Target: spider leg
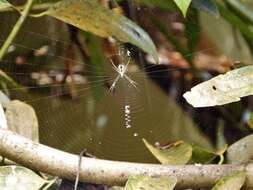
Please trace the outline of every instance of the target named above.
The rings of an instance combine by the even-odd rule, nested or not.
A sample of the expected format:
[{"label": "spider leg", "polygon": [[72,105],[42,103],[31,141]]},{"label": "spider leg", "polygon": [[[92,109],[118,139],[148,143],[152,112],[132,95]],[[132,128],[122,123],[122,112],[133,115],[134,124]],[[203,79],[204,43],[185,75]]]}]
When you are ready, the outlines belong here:
[{"label": "spider leg", "polygon": [[111,93],[114,89],[116,84],[120,78],[120,75],[118,75],[111,86],[109,90]]},{"label": "spider leg", "polygon": [[110,61],[113,67],[112,67],[118,74],[119,72],[119,70],[118,69],[111,59],[110,60]]},{"label": "spider leg", "polygon": [[137,87],[138,83],[137,83],[130,78],[125,74],[124,75],[124,76],[131,85],[133,85],[137,90],[138,88]]}]

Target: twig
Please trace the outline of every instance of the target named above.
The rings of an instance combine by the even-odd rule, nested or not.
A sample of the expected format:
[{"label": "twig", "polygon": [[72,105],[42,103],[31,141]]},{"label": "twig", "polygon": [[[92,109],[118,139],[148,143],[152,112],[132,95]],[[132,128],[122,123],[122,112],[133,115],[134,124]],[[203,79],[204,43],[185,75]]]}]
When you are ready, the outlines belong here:
[{"label": "twig", "polygon": [[77,190],[78,186],[79,179],[80,173],[81,168],[82,158],[86,150],[85,148],[80,154],[79,156],[78,167],[77,173],[76,176],[74,190]]},{"label": "twig", "polygon": [[22,11],[21,15],[15,25],[13,29],[4,43],[0,50],[0,61],[2,60],[9,47],[14,39],[21,28],[21,27],[29,14],[30,9],[31,10],[33,3],[34,0],[28,0],[23,11]]},{"label": "twig", "polygon": [[[37,4],[32,7],[32,10],[35,11],[45,11],[52,6],[53,3],[45,3],[41,4]],[[19,12],[23,11],[26,8],[23,6],[16,6],[14,7],[9,7],[2,9],[0,9],[0,13],[5,12],[11,12],[15,10],[17,10]]]},{"label": "twig", "polygon": [[[199,188],[210,187],[222,176],[226,175],[234,171],[246,171],[247,175],[246,188],[253,188],[253,164],[243,165],[203,165],[199,166],[193,165],[181,165],[175,166],[151,164],[141,164],[124,162],[101,160],[92,158],[82,157],[82,161],[80,169],[80,181],[99,184],[118,185],[123,185],[129,176],[142,174],[152,176],[175,176],[178,180],[177,188],[191,188],[189,187]],[[79,156],[68,153],[33,142],[30,140],[7,130],[0,129],[0,155],[5,157],[34,170],[37,170],[55,176],[72,180],[76,179],[76,172],[78,169],[78,164]]]}]

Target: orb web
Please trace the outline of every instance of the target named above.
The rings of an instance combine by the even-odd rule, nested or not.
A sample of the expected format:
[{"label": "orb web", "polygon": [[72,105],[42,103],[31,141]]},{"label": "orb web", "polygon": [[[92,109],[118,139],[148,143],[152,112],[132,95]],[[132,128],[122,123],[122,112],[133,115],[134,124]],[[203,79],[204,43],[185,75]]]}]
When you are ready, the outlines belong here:
[{"label": "orb web", "polygon": [[[39,121],[40,141],[44,144],[63,150],[79,154],[85,147],[89,153],[99,158],[130,161],[154,161],[142,142],[143,137],[152,142],[160,141],[165,142],[181,139],[190,139],[207,143],[192,122],[176,104],[173,99],[167,96],[150,78],[157,79],[164,78],[168,81],[170,72],[177,69],[172,67],[149,65],[140,65],[132,59],[130,53],[126,56],[131,58],[127,73],[130,78],[137,83],[137,90],[126,80],[119,80],[112,93],[108,88],[117,76],[110,63],[111,56],[120,56],[123,61],[127,58],[121,55],[110,55],[104,68],[95,65],[91,66],[96,71],[95,75],[90,69],[91,65],[83,63],[80,53],[76,53],[75,57],[68,56],[70,44],[68,37],[68,31],[65,25],[53,19],[45,18],[40,22],[29,19],[26,26],[22,28],[17,38],[12,44],[6,56],[1,64],[1,68],[24,88],[13,87],[3,90],[14,99],[18,98],[32,105],[36,112]],[[18,16],[12,15],[0,20],[0,44],[2,44],[8,33],[12,28]],[[105,92],[100,94],[99,101],[93,96],[96,88],[103,88]],[[192,133],[200,134],[197,139],[190,134],[184,132],[188,128],[192,129]],[[67,66],[70,61],[73,65],[73,74],[69,75]],[[49,26],[41,30],[44,21]],[[70,97],[74,92],[75,98]],[[209,48],[201,51],[209,51]],[[78,52],[75,46],[74,51]],[[162,76],[161,73],[168,73]]]}]

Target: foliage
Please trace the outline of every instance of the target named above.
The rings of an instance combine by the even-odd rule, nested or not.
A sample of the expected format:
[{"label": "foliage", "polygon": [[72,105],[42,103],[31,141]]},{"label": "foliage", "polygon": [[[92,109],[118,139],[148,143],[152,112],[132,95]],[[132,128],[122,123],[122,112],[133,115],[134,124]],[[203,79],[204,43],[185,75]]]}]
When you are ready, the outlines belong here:
[{"label": "foliage", "polygon": [[189,103],[195,107],[202,107],[222,105],[238,101],[240,101],[242,97],[253,95],[253,85],[252,87],[253,79],[253,66],[245,66],[245,67],[234,70],[222,75],[215,77],[192,88],[190,92],[185,92],[184,96]]},{"label": "foliage", "polygon": [[246,179],[246,173],[244,172],[233,172],[233,173],[220,179],[215,186],[215,187],[212,188],[212,190],[240,190],[244,183]]},{"label": "foliage", "polygon": [[160,150],[154,147],[144,139],[143,140],[143,141],[145,145],[154,156],[163,164],[173,165],[186,164],[190,159],[192,155],[192,148],[189,144],[182,142],[177,142],[169,146],[169,148],[165,149],[160,149]]},{"label": "foliage", "polygon": [[[121,11],[118,12],[101,4],[96,0],[57,0],[53,1],[43,0],[28,1],[28,6],[16,7],[5,0],[0,0],[0,11],[9,10],[18,10],[21,14],[20,18],[1,49],[0,61],[2,59],[28,16],[39,17],[47,15],[56,18],[61,21],[103,38],[117,40],[123,43],[130,43],[138,47],[146,53],[152,56],[157,64],[159,59],[155,44],[147,32],[136,23],[122,14]],[[192,54],[197,48],[200,37],[200,30],[204,28],[201,19],[205,19],[201,11],[207,12],[212,19],[222,18],[225,23],[240,36],[238,41],[246,47],[252,56],[253,52],[253,33],[252,29],[253,25],[253,18],[252,9],[244,1],[234,0],[227,0],[223,1],[215,0],[140,0],[139,3],[146,6],[155,7],[171,12],[179,9],[184,17],[183,20],[185,28],[183,36],[188,40],[185,44],[181,43],[172,31],[167,27],[163,21],[153,15],[148,15],[148,19],[152,24],[165,38],[174,48],[178,52],[181,54],[191,67],[193,75],[197,78],[203,80],[202,72],[198,70],[194,62]],[[227,164],[244,164],[252,161],[252,141],[253,143],[252,134],[233,144],[227,148],[227,145],[216,151],[210,150],[197,145],[181,141],[176,142],[163,147],[156,147],[143,138],[143,142],[152,155],[163,164],[175,165],[196,164],[210,164],[208,163],[223,164],[225,152]],[[217,106],[227,104],[238,101],[242,98],[253,94],[253,66],[246,66],[215,77],[192,88],[190,92],[186,92],[184,96],[189,103],[195,107],[200,107]],[[4,115],[4,110],[0,106],[0,113],[1,127],[7,128],[7,121],[10,129],[38,141],[38,125],[34,110],[29,107],[24,109],[23,103],[19,102],[12,106],[13,100],[5,107],[6,117]],[[17,184],[21,185],[25,185],[25,189],[38,189],[49,182],[28,169],[20,166],[4,166],[0,168],[0,184],[1,188],[9,188]],[[152,177],[139,175],[141,176],[131,176],[123,189],[128,190],[137,189],[157,190],[162,189],[172,190],[176,186],[177,178],[173,177]],[[94,73],[94,77],[106,63],[104,55],[102,53],[102,40],[89,34],[81,36],[86,37],[88,49],[90,50],[89,56],[90,72]],[[246,176],[245,172],[242,171],[233,173],[220,179],[212,190],[224,190],[222,189],[238,190],[243,186]],[[4,71],[0,70],[0,75],[1,83],[6,84],[10,87],[21,88],[12,78],[7,75]],[[96,99],[105,92],[102,86],[93,86],[93,94]],[[32,8],[42,4],[49,5],[40,13],[35,15],[30,12]],[[29,115],[34,124],[27,124],[28,118],[21,114]],[[118,4],[122,1],[114,1],[110,3],[120,9]],[[252,115],[247,124],[252,128]],[[229,56],[224,47],[219,44],[224,53]],[[216,30],[215,37],[219,36],[219,31],[214,27],[212,28]],[[35,127],[29,130],[24,127],[30,125]],[[114,187],[110,189],[122,189],[121,187]],[[245,64],[251,64],[248,60]],[[216,43],[220,43],[219,39]],[[23,107],[18,107],[22,104]],[[24,181],[28,183],[23,184]]]},{"label": "foliage", "polygon": [[4,166],[0,167],[0,185],[1,189],[15,190],[17,189],[36,190],[40,189],[44,184],[48,183],[47,181],[43,179],[35,173],[32,171],[24,167],[20,166]]},{"label": "foliage", "polygon": [[134,176],[129,178],[124,189],[127,190],[140,190],[144,189],[149,190],[153,190],[154,188],[154,187],[158,190],[171,190],[175,187],[177,180],[175,177],[165,177],[153,178],[145,176]]}]

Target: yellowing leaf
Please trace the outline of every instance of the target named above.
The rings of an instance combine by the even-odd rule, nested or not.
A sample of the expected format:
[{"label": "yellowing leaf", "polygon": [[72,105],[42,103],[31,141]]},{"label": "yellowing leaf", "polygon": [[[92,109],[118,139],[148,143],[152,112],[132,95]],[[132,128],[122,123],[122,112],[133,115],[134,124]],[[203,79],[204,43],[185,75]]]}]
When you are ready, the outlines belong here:
[{"label": "yellowing leaf", "polygon": [[171,145],[173,146],[167,149],[159,149],[148,143],[144,138],[143,141],[146,146],[153,155],[163,164],[175,165],[184,164],[188,163],[192,155],[192,146],[188,144],[183,142],[177,145]]},{"label": "yellowing leaf", "polygon": [[240,190],[244,183],[246,178],[246,173],[242,171],[237,171],[239,172],[234,172],[231,174],[225,177],[222,177],[212,189],[213,190]]},{"label": "yellowing leaf", "polygon": [[128,42],[133,44],[139,47],[146,52],[153,56],[154,60],[158,63],[158,56],[155,45],[147,33],[135,23],[123,16],[119,15],[112,11],[102,6],[95,0],[63,0],[54,4],[45,14],[52,16],[60,20],[77,27],[81,29],[95,34],[101,37],[114,37],[119,40],[123,42]]},{"label": "yellowing leaf", "polygon": [[146,176],[141,176],[141,175],[139,176],[133,176],[129,178],[124,189],[125,190],[173,190],[177,182],[177,179],[174,177],[164,177],[154,178]]},{"label": "yellowing leaf", "polygon": [[213,78],[205,82],[199,84],[192,88],[191,91],[185,93],[183,96],[187,101],[189,103],[195,107],[204,107],[222,105],[234,102],[240,101],[241,97],[250,96],[248,95],[253,95],[253,66],[244,66],[246,67],[239,68]]},{"label": "yellowing leaf", "polygon": [[190,5],[192,0],[174,0],[175,3],[179,8],[182,12],[184,16],[185,17],[187,13],[187,11]]}]

